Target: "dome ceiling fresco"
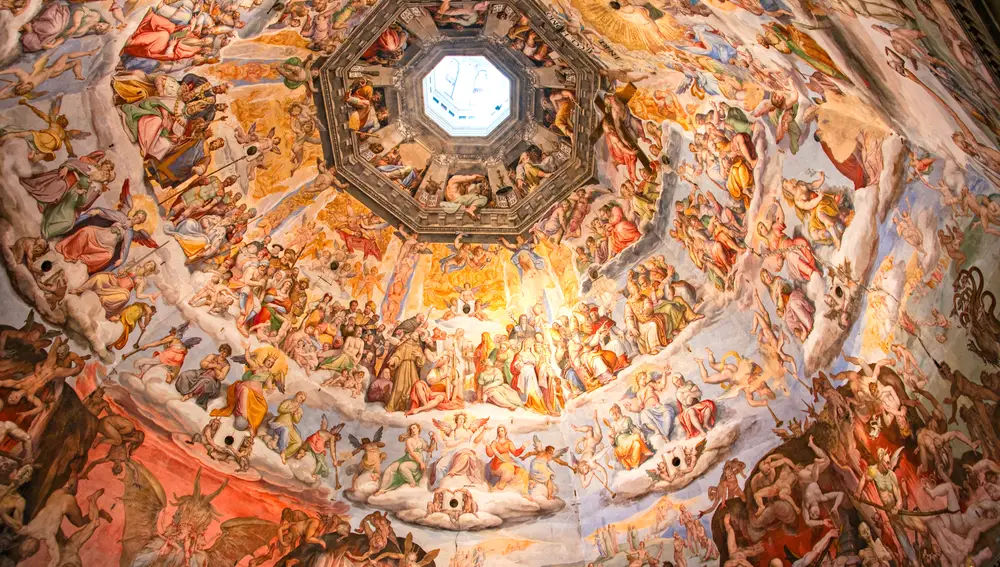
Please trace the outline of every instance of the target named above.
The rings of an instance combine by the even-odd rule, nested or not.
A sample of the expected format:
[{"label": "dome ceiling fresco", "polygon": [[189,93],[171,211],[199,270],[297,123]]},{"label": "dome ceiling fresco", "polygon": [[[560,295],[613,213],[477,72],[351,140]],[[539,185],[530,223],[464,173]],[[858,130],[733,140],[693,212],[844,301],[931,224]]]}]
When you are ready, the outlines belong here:
[{"label": "dome ceiling fresco", "polygon": [[748,567],[989,565],[1000,552],[1000,325],[996,311],[1000,181],[998,58],[982,50],[984,23],[940,0],[509,0],[472,3],[400,0],[0,0],[0,295],[0,566],[241,567],[332,567],[693,566]]}]

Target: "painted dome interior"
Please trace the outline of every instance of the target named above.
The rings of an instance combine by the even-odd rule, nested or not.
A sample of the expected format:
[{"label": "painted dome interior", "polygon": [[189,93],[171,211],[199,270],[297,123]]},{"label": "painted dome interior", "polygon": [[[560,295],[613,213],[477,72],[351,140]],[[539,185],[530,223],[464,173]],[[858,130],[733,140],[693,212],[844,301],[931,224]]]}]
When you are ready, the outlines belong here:
[{"label": "painted dome interior", "polygon": [[989,566],[1000,556],[1000,321],[996,306],[1000,203],[1000,64],[988,6],[967,0],[0,0],[0,485],[0,567],[590,567]]}]

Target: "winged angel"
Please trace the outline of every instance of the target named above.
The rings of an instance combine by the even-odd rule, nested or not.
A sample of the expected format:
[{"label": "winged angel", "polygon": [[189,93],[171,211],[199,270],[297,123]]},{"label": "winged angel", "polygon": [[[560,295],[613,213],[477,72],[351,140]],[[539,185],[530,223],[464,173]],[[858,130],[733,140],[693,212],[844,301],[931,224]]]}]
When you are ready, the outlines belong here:
[{"label": "winged angel", "polygon": [[[248,131],[244,133],[240,126],[235,133],[236,139],[247,152],[247,169],[247,175],[248,181],[254,181],[257,169],[267,169],[266,161],[269,154],[281,155],[280,144],[281,138],[276,135],[276,128],[272,126],[263,140],[256,131],[257,125],[256,121],[251,124]],[[256,149],[252,153],[248,150],[252,147]]]},{"label": "winged angel", "polygon": [[202,494],[200,484],[201,469],[196,473],[191,494],[176,497],[168,504],[175,509],[165,529],[159,529],[159,516],[167,509],[168,503],[163,487],[155,476],[141,464],[135,462],[135,468],[127,468],[127,477],[124,485],[125,521],[120,567],[228,567],[236,564],[259,548],[268,544],[278,533],[278,524],[254,517],[236,518],[223,522],[219,528],[220,534],[211,545],[207,545],[205,535],[217,513],[211,502],[226,488],[227,480],[212,493]]},{"label": "winged angel", "polygon": [[553,500],[557,492],[555,484],[555,473],[550,466],[553,462],[569,468],[569,464],[561,458],[569,452],[567,447],[557,449],[550,445],[544,445],[536,434],[533,438],[533,451],[525,454],[523,458],[535,456],[529,467],[529,491],[539,485],[545,486],[547,500]]},{"label": "winged angel", "polygon": [[110,209],[95,207],[81,216],[55,248],[68,262],[82,262],[87,266],[89,274],[116,269],[123,265],[128,259],[131,246],[134,243],[153,249],[159,248],[159,244],[155,242],[146,230],[138,228],[148,220],[146,211],[133,205],[129,181],[127,179],[123,184],[116,209]]},{"label": "winged angel", "polygon": [[[433,425],[440,431],[440,439],[445,450],[445,454],[431,468],[430,484],[434,483],[436,479],[466,476],[470,482],[483,482],[485,478],[484,464],[481,459],[477,456],[476,447],[482,442],[488,417],[474,420],[470,423],[467,414],[461,412],[454,415],[454,424],[432,418]],[[437,437],[437,433],[432,432],[432,437]]]}]

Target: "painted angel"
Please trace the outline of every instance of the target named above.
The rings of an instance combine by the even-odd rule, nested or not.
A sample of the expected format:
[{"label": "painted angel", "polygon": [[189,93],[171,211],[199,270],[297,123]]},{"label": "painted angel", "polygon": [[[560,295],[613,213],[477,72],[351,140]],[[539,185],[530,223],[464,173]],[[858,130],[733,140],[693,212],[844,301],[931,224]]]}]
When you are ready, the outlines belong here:
[{"label": "painted angel", "polygon": [[482,442],[489,417],[471,421],[464,411],[454,414],[454,422],[432,419],[432,423],[441,433],[431,432],[432,438],[439,438],[444,448],[444,454],[431,468],[430,485],[437,479],[443,480],[449,477],[466,477],[471,482],[485,482],[484,464],[477,454],[476,447]]},{"label": "painted angel", "polygon": [[555,484],[555,473],[550,466],[553,462],[569,468],[569,464],[561,458],[569,452],[567,447],[557,449],[550,445],[544,445],[536,434],[533,438],[533,451],[526,454],[522,458],[534,457],[529,467],[529,481],[528,486],[529,492],[539,485],[546,486],[546,497],[550,500],[554,499],[557,492]]},{"label": "painted angel", "polygon": [[117,208],[111,209],[96,207],[81,216],[55,248],[68,262],[82,262],[87,266],[89,274],[117,269],[126,262],[133,242],[152,249],[159,249],[159,244],[154,241],[146,230],[136,228],[147,221],[147,213],[143,210],[134,207],[129,187],[129,179],[123,183]]},{"label": "painted angel", "polygon": [[[244,134],[242,127],[237,126],[235,137],[247,153],[248,181],[254,181],[257,169],[267,169],[265,162],[269,154],[281,155],[280,144],[281,138],[276,135],[276,128],[272,127],[262,140],[256,131],[257,124],[255,120]],[[254,153],[250,152],[250,148],[254,148]]]},{"label": "painted angel", "polygon": [[[69,158],[77,157],[70,140],[80,140],[89,137],[90,133],[74,129],[68,129],[69,121],[65,114],[61,113],[62,94],[54,98],[47,113],[28,103],[26,99],[22,99],[18,103],[32,111],[35,115],[46,123],[46,128],[37,130],[6,129],[0,132],[0,144],[14,138],[21,138],[27,143],[29,150],[28,158],[33,164],[42,161],[52,161],[57,151],[64,146]],[[28,81],[26,77],[21,81]]]}]

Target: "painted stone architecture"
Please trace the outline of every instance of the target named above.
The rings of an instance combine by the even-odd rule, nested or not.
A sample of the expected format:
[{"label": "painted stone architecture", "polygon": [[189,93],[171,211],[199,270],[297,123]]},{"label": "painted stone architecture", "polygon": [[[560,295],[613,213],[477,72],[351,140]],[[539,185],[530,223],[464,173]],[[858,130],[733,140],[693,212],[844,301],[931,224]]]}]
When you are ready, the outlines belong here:
[{"label": "painted stone architecture", "polygon": [[1000,100],[987,25],[962,1],[955,11],[943,0],[516,0],[469,2],[400,0],[0,0],[0,295],[0,566],[325,567],[686,566],[759,567],[988,565],[1000,552],[1000,324],[996,312],[997,236],[1000,232]]}]

